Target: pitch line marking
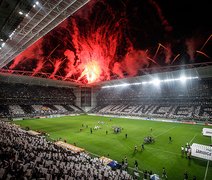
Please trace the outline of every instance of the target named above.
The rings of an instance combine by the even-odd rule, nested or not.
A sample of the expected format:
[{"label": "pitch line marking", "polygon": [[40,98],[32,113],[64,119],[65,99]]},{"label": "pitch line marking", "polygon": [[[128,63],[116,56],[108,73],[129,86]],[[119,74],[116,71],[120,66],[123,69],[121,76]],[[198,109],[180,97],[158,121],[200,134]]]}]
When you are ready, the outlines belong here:
[{"label": "pitch line marking", "polygon": [[208,170],[209,164],[209,159],[207,162],[207,165],[205,173],[204,180],[206,180]]},{"label": "pitch line marking", "polygon": [[[207,176],[208,169],[210,161],[208,159],[207,163],[206,172],[205,170],[204,180],[206,180]],[[211,138],[211,143],[212,141],[212,136]]]},{"label": "pitch line marking", "polygon": [[197,133],[196,133],[189,143],[190,145],[192,142],[196,137],[197,135]]},{"label": "pitch line marking", "polygon": [[181,156],[181,154],[176,153],[169,151],[165,151],[158,148],[154,148],[145,146],[145,148],[159,151],[166,153],[177,155]]},{"label": "pitch line marking", "polygon": [[177,127],[178,126],[173,126],[175,127],[170,128],[164,132],[154,137],[156,138],[164,134]]}]

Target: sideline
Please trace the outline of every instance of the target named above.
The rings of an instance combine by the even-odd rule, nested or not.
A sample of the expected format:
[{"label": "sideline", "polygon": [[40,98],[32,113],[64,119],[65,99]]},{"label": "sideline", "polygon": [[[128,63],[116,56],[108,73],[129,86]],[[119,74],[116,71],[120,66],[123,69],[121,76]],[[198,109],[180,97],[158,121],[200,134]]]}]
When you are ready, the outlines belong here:
[{"label": "sideline", "polygon": [[207,165],[205,173],[204,180],[206,180],[207,176],[208,169],[209,165],[209,159],[207,162]]},{"label": "sideline", "polygon": [[198,134],[196,133],[189,143],[190,145],[194,139],[195,139]]},{"label": "sideline", "polygon": [[180,153],[176,153],[169,151],[165,151],[161,149],[157,148],[153,148],[151,147],[145,146],[146,149],[150,149],[160,151],[160,152],[172,154],[181,156],[181,154]]}]

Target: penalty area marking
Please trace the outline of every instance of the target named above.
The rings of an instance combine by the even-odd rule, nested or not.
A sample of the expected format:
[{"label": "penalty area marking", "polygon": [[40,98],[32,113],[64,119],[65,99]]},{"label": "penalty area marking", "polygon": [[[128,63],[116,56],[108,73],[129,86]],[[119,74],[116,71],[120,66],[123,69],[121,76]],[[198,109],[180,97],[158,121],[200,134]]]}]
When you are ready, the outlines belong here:
[{"label": "penalty area marking", "polygon": [[196,133],[189,143],[190,145],[192,142],[196,137],[197,135],[197,133]]},{"label": "penalty area marking", "polygon": [[167,151],[161,150],[163,149],[149,147],[145,146],[146,149],[150,149],[160,151],[160,152],[172,154],[181,156],[181,154],[172,152],[171,151]]},{"label": "penalty area marking", "polygon": [[[208,169],[210,161],[208,159],[207,163],[206,172],[205,170],[204,180],[206,180],[207,176]],[[212,141],[212,135],[211,137],[211,143]]]}]

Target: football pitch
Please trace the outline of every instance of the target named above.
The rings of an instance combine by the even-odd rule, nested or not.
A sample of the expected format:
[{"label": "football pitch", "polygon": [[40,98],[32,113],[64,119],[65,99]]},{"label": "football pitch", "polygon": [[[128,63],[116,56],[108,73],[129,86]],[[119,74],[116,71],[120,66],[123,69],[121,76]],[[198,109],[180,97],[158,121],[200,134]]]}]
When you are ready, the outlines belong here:
[{"label": "football pitch", "polygon": [[[112,118],[108,117],[96,116],[81,115],[79,116],[70,116],[55,118],[41,119],[14,121],[14,123],[22,126],[23,127],[28,127],[33,130],[38,130],[43,131],[49,134],[51,139],[56,140],[60,138],[67,141],[67,143],[74,144],[79,147],[96,156],[105,156],[117,161],[120,163],[127,156],[129,167],[134,168],[134,161],[137,160],[140,171],[148,170],[161,176],[162,174],[162,169],[164,166],[167,172],[168,179],[175,180],[179,180],[184,178],[184,172],[187,171],[190,179],[196,176],[198,180],[212,180],[212,162],[204,160],[193,158],[190,160],[186,158],[186,156],[181,154],[181,145],[185,146],[188,143],[198,143],[207,145],[211,144],[211,137],[204,137],[201,132],[202,132],[203,125],[194,125],[175,123],[141,120],[136,120],[124,118]],[[141,146],[146,136],[152,136],[155,140],[155,142],[151,144],[145,144],[143,152],[141,150]],[[121,127],[121,132],[116,134],[114,132],[113,127]],[[90,128],[94,128],[96,126],[100,126],[100,129],[90,131]],[[138,148],[138,152],[134,152],[135,144]],[[170,136],[172,138],[172,142],[168,141]]]}]

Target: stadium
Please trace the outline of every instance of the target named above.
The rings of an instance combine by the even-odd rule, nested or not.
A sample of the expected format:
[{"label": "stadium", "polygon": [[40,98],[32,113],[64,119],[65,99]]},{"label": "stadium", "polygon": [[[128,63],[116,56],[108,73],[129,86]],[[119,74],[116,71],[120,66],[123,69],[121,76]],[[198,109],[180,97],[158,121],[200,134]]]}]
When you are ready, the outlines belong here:
[{"label": "stadium", "polygon": [[212,179],[212,87],[211,35],[210,8],[208,3],[170,1],[166,4],[160,0],[146,0],[140,1],[118,0],[2,0],[0,4],[0,179],[28,179],[51,180],[55,179],[72,180],[125,180],[137,179],[150,180],[168,179],[175,180],[207,180]]}]

